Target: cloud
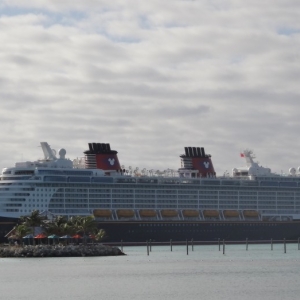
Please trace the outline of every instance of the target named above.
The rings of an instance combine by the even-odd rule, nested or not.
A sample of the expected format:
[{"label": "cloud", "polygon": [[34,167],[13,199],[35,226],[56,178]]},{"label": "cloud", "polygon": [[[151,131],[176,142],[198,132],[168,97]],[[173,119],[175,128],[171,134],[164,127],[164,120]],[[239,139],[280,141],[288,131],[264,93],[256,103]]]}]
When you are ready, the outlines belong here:
[{"label": "cloud", "polygon": [[31,160],[41,156],[38,142],[47,140],[53,148],[66,147],[69,157],[81,156],[88,142],[110,142],[112,147],[117,150],[122,164],[153,169],[179,168],[180,164],[179,155],[183,153],[185,146],[203,146],[213,157],[215,167],[220,174],[241,164],[239,153],[245,147],[254,149],[260,162],[278,171],[287,169],[298,164],[299,90],[299,14],[296,1],[253,1],[246,3],[239,1],[153,1],[145,3],[137,1],[32,1],[9,0],[0,2],[2,13],[0,17],[0,114],[2,126],[0,137],[2,147],[1,166],[9,166],[22,159]]}]

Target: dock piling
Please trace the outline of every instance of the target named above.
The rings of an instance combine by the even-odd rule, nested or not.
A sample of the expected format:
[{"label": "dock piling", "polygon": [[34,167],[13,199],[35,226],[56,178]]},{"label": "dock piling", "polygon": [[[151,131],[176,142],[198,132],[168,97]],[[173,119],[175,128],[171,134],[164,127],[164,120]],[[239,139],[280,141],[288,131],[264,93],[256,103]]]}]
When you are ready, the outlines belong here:
[{"label": "dock piling", "polygon": [[286,239],[284,237],[284,253],[286,253]]},{"label": "dock piling", "polygon": [[271,252],[273,249],[273,239],[271,237]]},{"label": "dock piling", "polygon": [[223,256],[225,253],[225,240],[223,238]]},{"label": "dock piling", "polygon": [[194,242],[193,237],[191,241],[192,245],[192,251],[194,251]]},{"label": "dock piling", "polygon": [[248,238],[246,238],[246,251],[248,251]]},{"label": "dock piling", "polygon": [[172,253],[172,239],[170,239],[170,249]]},{"label": "dock piling", "polygon": [[188,240],[186,240],[186,246],[187,256],[188,254]]},{"label": "dock piling", "polygon": [[220,238],[218,238],[218,242],[219,252],[220,250]]}]

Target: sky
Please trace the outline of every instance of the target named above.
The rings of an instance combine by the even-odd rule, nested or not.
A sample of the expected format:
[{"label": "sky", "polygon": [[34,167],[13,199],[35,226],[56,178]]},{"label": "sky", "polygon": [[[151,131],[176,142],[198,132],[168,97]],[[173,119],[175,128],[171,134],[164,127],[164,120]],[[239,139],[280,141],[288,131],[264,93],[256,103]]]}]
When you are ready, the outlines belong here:
[{"label": "sky", "polygon": [[218,175],[245,164],[239,153],[244,149],[253,149],[261,166],[270,167],[275,173],[288,172],[289,167],[300,167],[300,21],[300,0],[163,0],[140,1],[132,0],[77,0],[0,0],[0,141],[1,145],[0,168],[13,166],[16,161],[36,160],[43,157],[39,142],[46,141],[55,149],[65,148],[70,159],[82,156],[89,142],[110,143],[112,149],[117,150],[121,165],[150,169],[176,169],[180,167],[180,155],[184,153],[184,146],[203,147],[210,154]]}]

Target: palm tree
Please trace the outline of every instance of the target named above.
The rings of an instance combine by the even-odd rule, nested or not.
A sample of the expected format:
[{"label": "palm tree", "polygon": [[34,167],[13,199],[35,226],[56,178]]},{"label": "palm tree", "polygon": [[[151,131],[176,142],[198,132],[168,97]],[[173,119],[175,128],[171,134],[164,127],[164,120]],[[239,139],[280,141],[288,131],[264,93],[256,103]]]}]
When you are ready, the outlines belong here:
[{"label": "palm tree", "polygon": [[72,225],[68,223],[63,224],[61,225],[61,229],[62,235],[71,235],[71,236],[75,234],[76,234],[77,230],[77,228]]},{"label": "palm tree", "polygon": [[74,228],[74,229],[77,233],[78,229],[79,231],[78,227],[81,221],[81,218],[83,217],[77,216],[73,216],[69,218],[67,224]]},{"label": "palm tree", "polygon": [[21,245],[22,243],[22,238],[31,232],[31,228],[27,227],[29,226],[23,225],[17,225],[15,228],[14,232],[14,236],[20,243]]},{"label": "palm tree", "polygon": [[22,216],[20,217],[20,221],[22,225],[25,225],[32,228],[32,232],[34,235],[34,228],[36,227],[40,227],[45,219],[45,217],[44,217],[39,214],[39,210],[33,210],[29,216]]},{"label": "palm tree", "polygon": [[57,216],[51,221],[45,221],[43,226],[48,234],[62,235],[64,230],[64,225],[68,224],[67,223],[67,219],[65,217],[61,216]]},{"label": "palm tree", "polygon": [[95,236],[95,240],[99,242],[99,241],[103,240],[106,236],[106,233],[104,229],[100,229],[100,231],[99,229]]},{"label": "palm tree", "polygon": [[[94,216],[84,216],[86,217],[78,216],[69,217],[68,221],[65,217],[61,216],[57,216],[51,221],[46,219],[40,215],[38,210],[33,210],[30,216],[24,216],[20,217],[21,224],[20,231],[22,227],[23,228],[31,228],[32,235],[34,232],[34,228],[42,226],[45,230],[47,234],[66,235],[72,235],[78,233],[82,233],[84,238],[84,242],[86,245],[86,238],[89,233],[94,233],[97,241],[101,240],[107,235],[103,229],[99,230],[97,229],[97,225]],[[22,236],[25,236],[29,232],[25,232],[27,233]]]},{"label": "palm tree", "polygon": [[70,218],[70,221],[78,233],[80,232],[83,233],[84,243],[85,245],[86,243],[86,237],[89,232],[95,232],[96,228],[97,230],[97,225],[93,216],[89,216],[81,217],[77,216],[77,217]]}]

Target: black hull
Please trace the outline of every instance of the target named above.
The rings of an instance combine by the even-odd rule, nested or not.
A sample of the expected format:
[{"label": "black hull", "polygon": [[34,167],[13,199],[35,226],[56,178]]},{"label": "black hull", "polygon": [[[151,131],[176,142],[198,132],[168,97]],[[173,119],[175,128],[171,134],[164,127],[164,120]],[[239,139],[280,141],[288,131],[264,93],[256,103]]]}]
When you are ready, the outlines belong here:
[{"label": "black hull", "polygon": [[[194,239],[196,241],[218,241],[218,239],[229,241],[244,241],[247,237],[249,241],[280,240],[297,240],[300,236],[300,221],[288,222],[264,222],[260,221],[244,222],[216,221],[214,222],[180,221],[109,221],[107,222],[98,222],[98,228],[105,229],[107,236],[103,242],[119,242],[122,240],[125,242],[144,242],[148,240],[159,242],[167,242],[171,239],[174,241],[182,241]],[[6,218],[0,217],[0,243],[7,242],[5,236],[16,224],[19,219],[11,218]]]},{"label": "black hull", "polygon": [[192,239],[196,241],[217,241],[218,239],[230,241],[245,241],[247,237],[251,241],[278,240],[283,240],[284,238],[288,240],[297,240],[300,236],[300,222],[224,222],[181,222],[177,221],[169,222],[144,222],[140,221],[130,222],[123,222],[117,221],[115,222],[99,222],[99,227],[105,230],[107,234],[106,242],[119,242],[122,240],[125,242],[144,242],[148,240],[159,242],[167,242],[171,239],[174,241],[183,241]]}]

